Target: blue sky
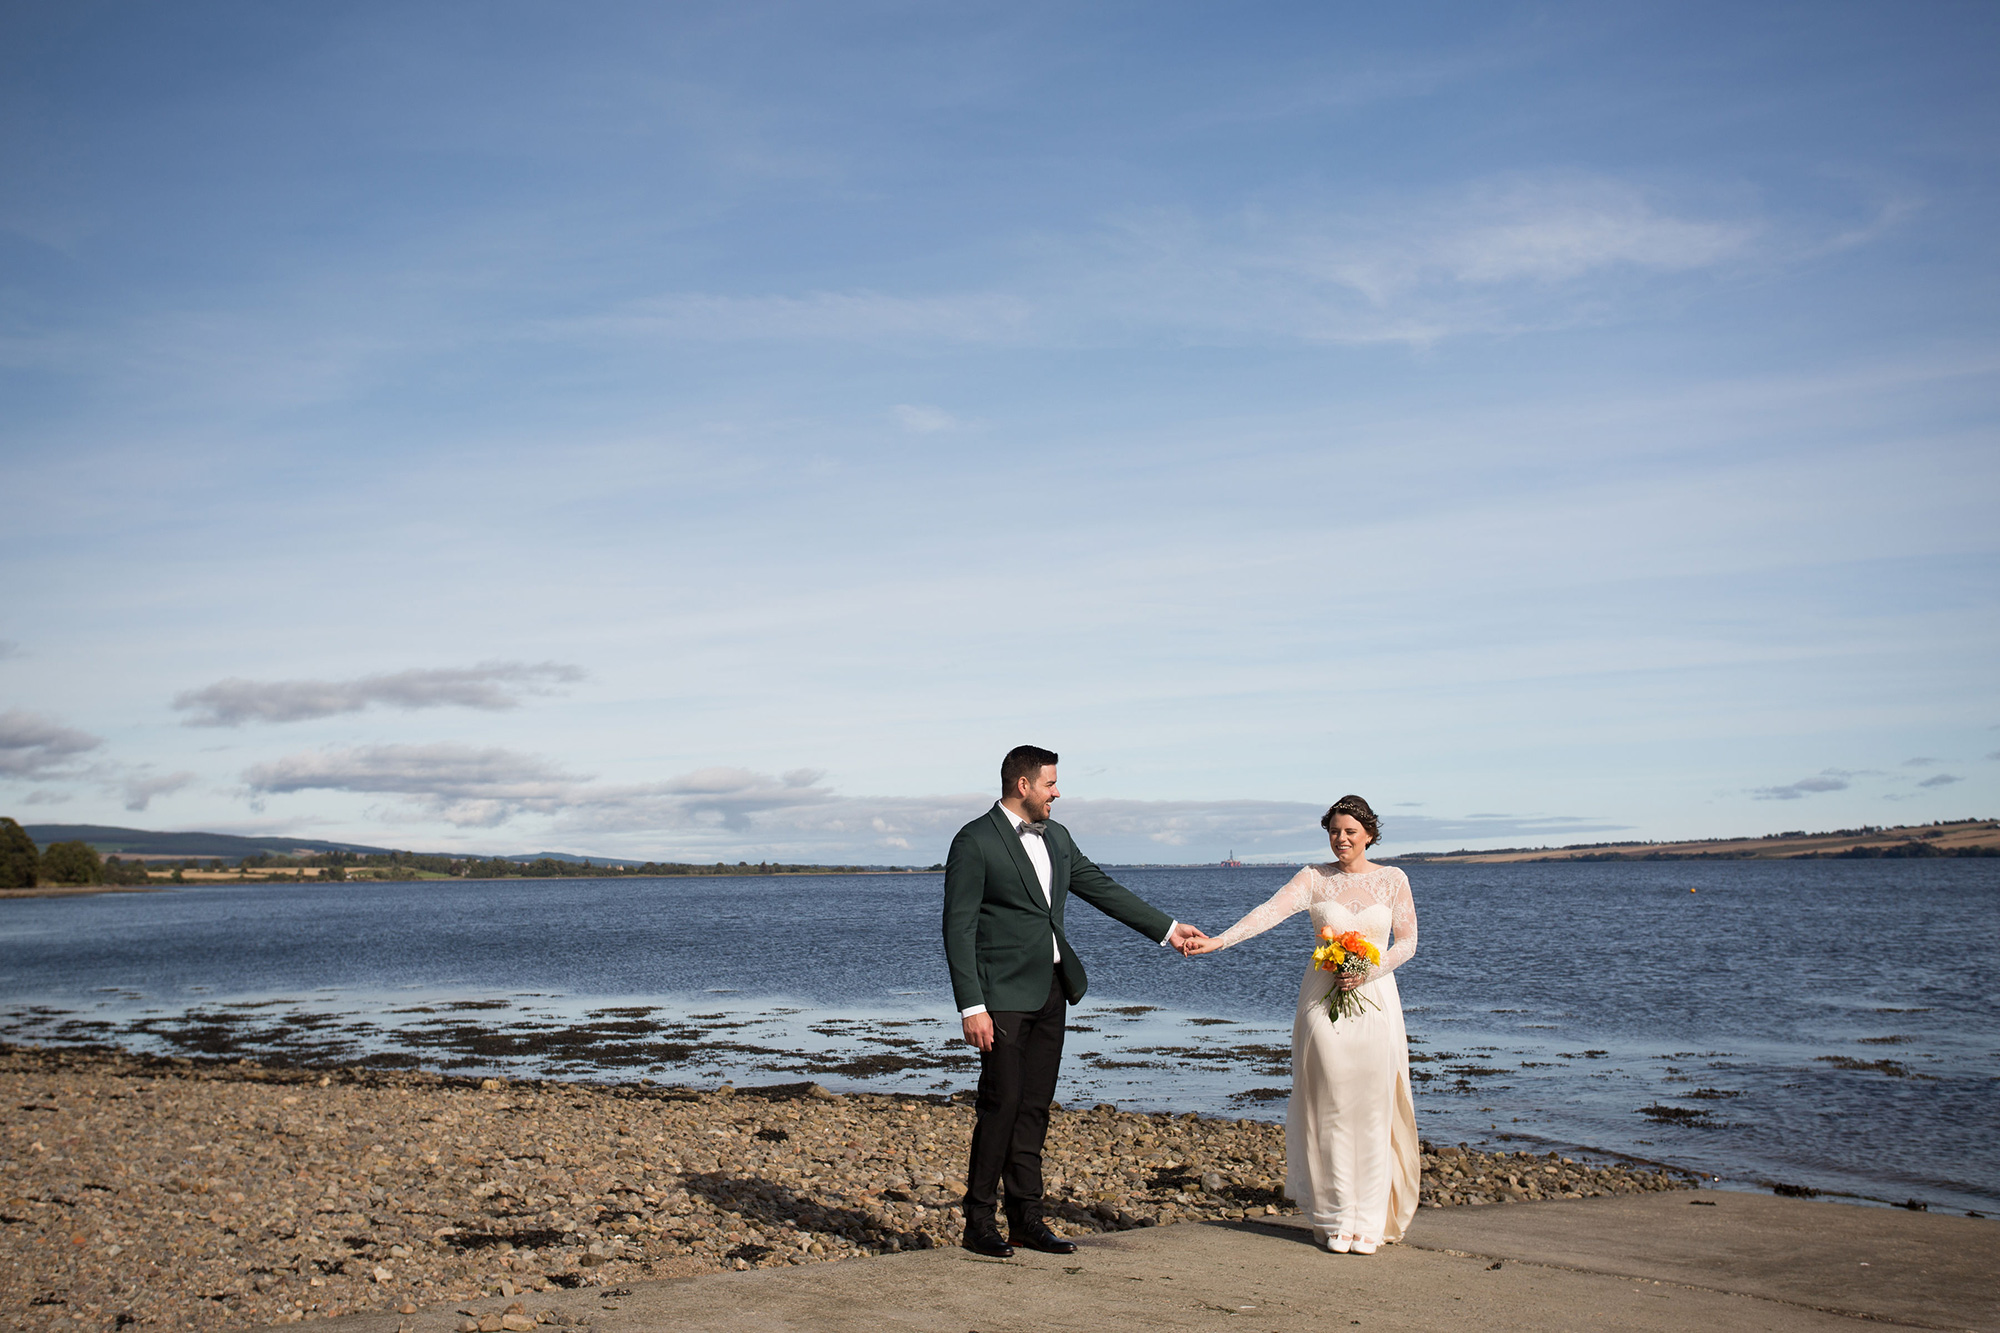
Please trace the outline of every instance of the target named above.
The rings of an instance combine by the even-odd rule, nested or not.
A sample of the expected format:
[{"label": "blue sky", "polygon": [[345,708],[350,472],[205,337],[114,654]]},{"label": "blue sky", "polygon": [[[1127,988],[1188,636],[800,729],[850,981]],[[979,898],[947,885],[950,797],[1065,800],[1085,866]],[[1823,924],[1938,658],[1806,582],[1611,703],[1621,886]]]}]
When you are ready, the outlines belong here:
[{"label": "blue sky", "polygon": [[269,831],[423,848],[924,863],[991,797],[1000,753],[1025,740],[1063,752],[1061,817],[1100,860],[1311,856],[1318,810],[1348,790],[1376,802],[1395,850],[1756,833],[2000,814],[1996,261],[2000,16],[1990,5],[356,5],[9,5],[0,10],[0,578],[0,808],[25,821]]}]

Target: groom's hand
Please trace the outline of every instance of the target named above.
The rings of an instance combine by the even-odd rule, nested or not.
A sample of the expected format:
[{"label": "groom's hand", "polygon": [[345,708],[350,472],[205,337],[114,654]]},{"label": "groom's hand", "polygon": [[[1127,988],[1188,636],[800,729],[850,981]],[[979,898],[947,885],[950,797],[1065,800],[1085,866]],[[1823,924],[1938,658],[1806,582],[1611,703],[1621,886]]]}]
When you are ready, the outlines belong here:
[{"label": "groom's hand", "polygon": [[994,1040],[994,1031],[990,1013],[982,1012],[962,1018],[964,1039],[983,1053],[992,1050]]},{"label": "groom's hand", "polygon": [[1170,931],[1166,942],[1184,956],[1188,956],[1194,943],[1208,938],[1205,932],[1190,924],[1178,923]]}]

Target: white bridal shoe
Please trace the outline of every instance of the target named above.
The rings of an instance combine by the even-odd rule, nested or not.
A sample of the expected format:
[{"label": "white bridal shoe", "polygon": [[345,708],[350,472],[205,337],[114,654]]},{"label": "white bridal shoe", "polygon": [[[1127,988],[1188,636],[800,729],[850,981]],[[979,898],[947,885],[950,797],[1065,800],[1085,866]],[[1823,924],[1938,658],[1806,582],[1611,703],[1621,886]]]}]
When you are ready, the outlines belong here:
[{"label": "white bridal shoe", "polygon": [[1330,1253],[1347,1253],[1350,1246],[1350,1237],[1343,1234],[1336,1234],[1315,1229],[1315,1241]]},{"label": "white bridal shoe", "polygon": [[[1356,1237],[1351,1240],[1351,1252],[1360,1255],[1371,1255],[1377,1252],[1378,1247],[1377,1243],[1363,1238]],[[1344,1244],[1343,1248],[1348,1248]]]}]

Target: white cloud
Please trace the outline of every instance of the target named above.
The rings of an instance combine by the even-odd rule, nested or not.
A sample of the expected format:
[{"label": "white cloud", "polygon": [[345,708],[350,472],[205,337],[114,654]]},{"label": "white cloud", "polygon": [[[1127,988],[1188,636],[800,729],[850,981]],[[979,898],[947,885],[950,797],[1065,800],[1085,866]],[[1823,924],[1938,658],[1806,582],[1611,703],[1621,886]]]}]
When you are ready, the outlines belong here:
[{"label": "white cloud", "polygon": [[186,726],[233,727],[248,722],[286,723],[361,711],[374,704],[409,710],[440,707],[462,707],[492,711],[515,708],[524,694],[547,693],[551,685],[576,682],[586,674],[579,667],[557,663],[486,662],[470,668],[414,669],[341,681],[256,681],[234,678],[178,694],[171,703],[174,709],[193,713]]},{"label": "white cloud", "polygon": [[78,756],[100,747],[104,743],[100,738],[22,710],[10,710],[0,714],[0,777],[22,778],[61,773]]}]

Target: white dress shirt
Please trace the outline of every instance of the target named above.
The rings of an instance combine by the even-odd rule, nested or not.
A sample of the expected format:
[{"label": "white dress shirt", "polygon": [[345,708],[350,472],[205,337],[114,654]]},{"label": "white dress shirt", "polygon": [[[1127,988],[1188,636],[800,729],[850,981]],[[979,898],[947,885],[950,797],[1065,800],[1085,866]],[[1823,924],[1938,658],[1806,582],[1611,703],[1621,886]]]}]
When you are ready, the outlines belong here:
[{"label": "white dress shirt", "polygon": [[[1045,901],[1052,908],[1052,864],[1048,853],[1046,837],[1022,831],[1026,822],[1003,804],[996,801],[996,807],[1013,828],[1025,853],[1036,871],[1037,880]],[[965,1018],[988,1011],[984,1003],[961,1009],[961,1017]],[[1060,947],[1052,937],[1052,959],[1059,967],[1061,959]],[[1165,948],[1168,939],[1164,937],[1158,942]],[[1168,933],[1169,938],[1178,922],[1174,922]]]}]

